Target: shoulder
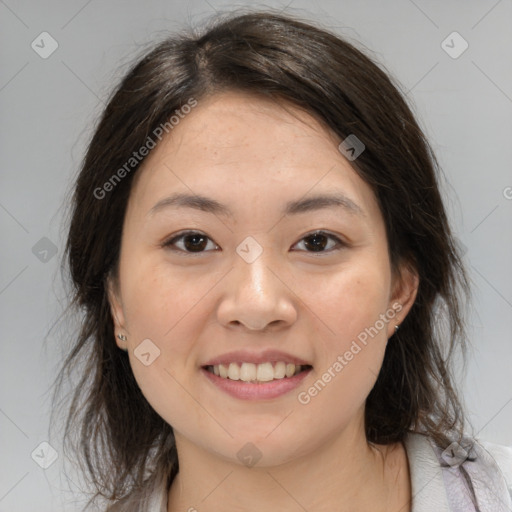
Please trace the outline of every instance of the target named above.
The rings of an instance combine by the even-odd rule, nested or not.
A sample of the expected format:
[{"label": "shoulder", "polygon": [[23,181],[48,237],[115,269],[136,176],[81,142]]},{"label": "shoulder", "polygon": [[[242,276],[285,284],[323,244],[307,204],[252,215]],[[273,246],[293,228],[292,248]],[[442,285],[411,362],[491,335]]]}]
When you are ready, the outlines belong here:
[{"label": "shoulder", "polygon": [[413,512],[421,512],[435,507],[440,512],[456,510],[475,510],[474,503],[485,504],[497,512],[503,510],[510,511],[512,507],[512,447],[503,446],[464,436],[460,443],[454,442],[444,449],[436,444],[433,439],[423,434],[409,433],[404,440],[408,457],[413,495],[418,494]]},{"label": "shoulder", "polygon": [[501,472],[506,482],[509,492],[512,497],[512,446],[508,446],[496,444],[485,441],[479,441],[480,446],[483,448],[496,463]]}]

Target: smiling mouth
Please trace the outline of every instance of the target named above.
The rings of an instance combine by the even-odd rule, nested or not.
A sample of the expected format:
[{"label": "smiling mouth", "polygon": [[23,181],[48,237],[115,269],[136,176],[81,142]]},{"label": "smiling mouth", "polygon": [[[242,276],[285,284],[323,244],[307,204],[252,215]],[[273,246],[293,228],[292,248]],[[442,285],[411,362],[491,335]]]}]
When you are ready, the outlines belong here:
[{"label": "smiling mouth", "polygon": [[223,379],[236,380],[252,383],[261,383],[290,378],[303,372],[311,369],[312,365],[296,365],[292,363],[286,363],[282,361],[276,362],[268,362],[257,364],[244,362],[242,363],[233,362],[228,364],[209,365],[204,367],[205,370]]}]

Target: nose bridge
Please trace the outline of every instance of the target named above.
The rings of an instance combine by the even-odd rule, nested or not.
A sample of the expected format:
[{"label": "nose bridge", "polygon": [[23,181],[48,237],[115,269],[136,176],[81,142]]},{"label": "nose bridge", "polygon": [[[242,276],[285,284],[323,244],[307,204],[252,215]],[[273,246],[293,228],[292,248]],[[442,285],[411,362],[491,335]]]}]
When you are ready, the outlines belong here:
[{"label": "nose bridge", "polygon": [[[273,261],[271,249],[267,248],[261,250],[260,254],[252,255],[254,258],[245,258],[244,253],[240,254],[244,248],[242,244],[237,251],[237,260],[235,264],[235,272],[238,283],[237,289],[243,294],[256,301],[268,301],[275,300],[276,286],[276,276],[272,269],[276,264],[275,260]],[[254,253],[255,249],[249,245],[250,251]]]},{"label": "nose bridge", "polygon": [[237,250],[234,261],[234,268],[230,274],[228,290],[219,309],[219,320],[225,324],[242,324],[252,330],[263,329],[270,324],[289,323],[294,321],[296,314],[290,291],[279,277],[279,265],[272,250],[259,246],[258,254],[254,250],[258,248],[249,240],[247,244],[241,243]]}]

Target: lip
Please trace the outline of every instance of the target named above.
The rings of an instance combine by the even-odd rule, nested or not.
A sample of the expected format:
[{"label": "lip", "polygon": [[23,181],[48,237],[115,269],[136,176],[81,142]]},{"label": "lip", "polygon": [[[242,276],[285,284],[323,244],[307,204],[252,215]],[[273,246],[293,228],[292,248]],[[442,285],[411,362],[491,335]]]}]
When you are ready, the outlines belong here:
[{"label": "lip", "polygon": [[281,361],[287,363],[292,363],[296,365],[312,366],[310,362],[304,360],[290,354],[277,350],[272,349],[262,350],[263,351],[254,352],[243,350],[233,351],[214,358],[203,364],[202,367],[220,365],[218,364],[229,365],[231,362],[241,364],[244,362],[258,364],[269,362],[273,363]]},{"label": "lip", "polygon": [[309,368],[292,377],[274,380],[269,382],[255,383],[251,383],[238,380],[232,380],[215,375],[202,367],[201,371],[207,379],[222,391],[235,398],[246,400],[270,400],[286,394],[298,387],[303,380],[311,371],[312,367]]}]

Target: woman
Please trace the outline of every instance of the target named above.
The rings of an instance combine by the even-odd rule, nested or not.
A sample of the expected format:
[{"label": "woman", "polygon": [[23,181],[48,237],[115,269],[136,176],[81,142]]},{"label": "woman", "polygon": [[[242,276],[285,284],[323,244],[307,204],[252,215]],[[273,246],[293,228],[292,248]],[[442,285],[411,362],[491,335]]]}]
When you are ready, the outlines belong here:
[{"label": "woman", "polygon": [[465,433],[464,417],[450,374],[451,352],[465,346],[461,302],[468,288],[437,185],[435,158],[408,106],[389,77],[364,54],[333,34],[292,18],[268,13],[252,13],[216,21],[202,36],[175,36],[156,46],[131,68],[110,100],[90,144],[76,185],[67,248],[76,305],[84,311],[83,327],[63,370],[70,373],[85,356],[66,431],[80,426],[80,449],[98,495],[109,499],[110,511],[244,510],[511,511],[512,449],[479,443]]}]

